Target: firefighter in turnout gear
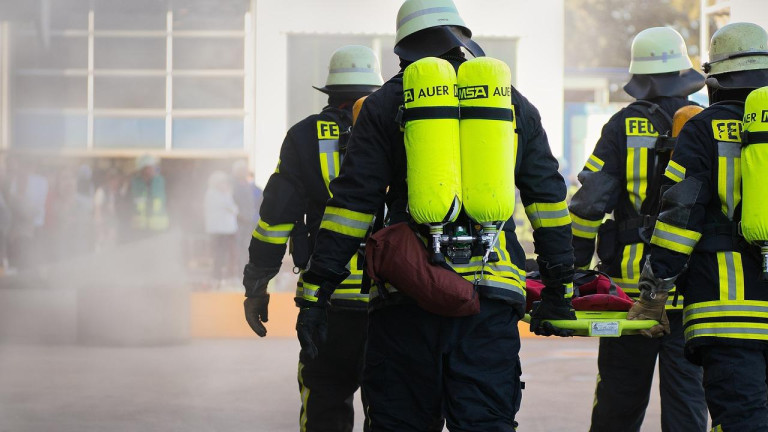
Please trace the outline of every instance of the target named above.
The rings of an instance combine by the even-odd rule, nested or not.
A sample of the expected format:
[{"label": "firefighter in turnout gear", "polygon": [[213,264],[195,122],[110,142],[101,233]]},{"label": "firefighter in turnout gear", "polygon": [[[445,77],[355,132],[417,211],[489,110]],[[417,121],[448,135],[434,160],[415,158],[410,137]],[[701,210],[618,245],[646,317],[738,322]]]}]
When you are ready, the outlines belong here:
[{"label": "firefighter in turnout gear", "polygon": [[[547,287],[533,330],[545,334],[568,334],[542,324],[541,319],[576,319],[570,304],[573,274],[570,219],[565,201],[566,187],[552,155],[537,109],[510,85],[509,76],[500,88],[488,87],[488,92],[461,86],[463,71],[472,75],[475,65],[493,80],[505,75],[499,61],[465,60],[464,49],[476,58],[484,55],[450,0],[405,0],[398,13],[395,52],[400,58],[402,71],[366,99],[354,129],[341,173],[331,184],[332,197],[325,210],[308,271],[304,275],[304,288],[311,284],[318,301],[305,304],[298,321],[300,343],[305,353],[322,355],[328,305],[348,273],[345,265],[356,252],[367,226],[385,203],[388,211],[387,226],[374,236],[402,226],[419,251],[400,249],[403,255],[423,257],[421,268],[403,265],[402,276],[419,280],[422,272],[446,272],[475,289],[480,303],[479,313],[460,316],[429,312],[403,291],[418,289],[426,284],[399,285],[379,282],[372,287],[363,386],[369,405],[369,426],[376,431],[441,431],[446,422],[450,430],[513,431],[521,396],[518,321],[523,316],[525,301],[525,255],[515,236],[513,219],[507,217],[495,225],[490,213],[484,226],[460,206],[476,199],[466,181],[479,173],[467,174],[472,156],[456,143],[475,139],[462,122],[472,119],[481,122],[499,122],[481,130],[499,129],[497,137],[510,133],[494,154],[511,154],[499,164],[514,167],[503,173],[489,173],[488,178],[513,177],[533,227],[542,275]],[[453,192],[448,196],[435,195],[435,209],[425,205],[424,191],[445,178]],[[501,94],[507,99],[504,107],[465,108],[483,98],[498,100]],[[413,166],[427,159],[418,153],[428,146],[441,165]],[[446,170],[461,170],[461,187],[445,176]],[[428,209],[442,218],[433,226],[426,226]],[[493,189],[506,198],[509,190]],[[392,253],[387,258],[396,259],[402,254]],[[438,106],[429,106],[429,100],[438,101]],[[459,169],[455,161],[462,153]],[[446,139],[434,141],[435,134]],[[443,152],[454,152],[451,159]],[[459,122],[459,104],[463,113]]]},{"label": "firefighter in turnout gear", "polygon": [[[672,284],[684,297],[683,327],[685,338],[685,356],[692,362],[703,367],[703,382],[707,404],[715,431],[768,431],[768,391],[766,387],[766,371],[768,363],[768,330],[765,323],[768,318],[768,282],[761,280],[761,258],[759,246],[748,243],[742,235],[742,213],[747,195],[742,188],[742,173],[753,168],[744,163],[742,136],[745,99],[752,90],[768,85],[768,35],[763,28],[751,23],[732,23],[718,30],[712,37],[709,54],[710,60],[704,67],[711,105],[688,122],[681,131],[674,152],[664,175],[664,190],[660,210],[650,243],[650,255],[646,258],[639,283],[642,296],[629,313],[642,319],[656,319],[663,323],[664,309]],[[670,327],[665,325],[656,334],[669,333]],[[764,178],[766,167],[762,166],[757,174]],[[764,196],[766,190],[762,190],[753,192]]]},{"label": "firefighter in turnout gear", "polygon": [[[689,105],[688,96],[704,87],[704,76],[693,70],[683,38],[671,27],[654,27],[638,33],[632,43],[629,72],[633,75],[623,89],[637,100],[614,115],[603,128],[600,138],[578,177],[581,183],[570,204],[576,267],[588,267],[593,257],[596,238],[600,267],[635,300],[639,295],[638,282],[650,239],[645,231],[654,225],[653,214],[662,175],[674,144],[670,136],[673,116],[678,109]],[[639,335],[600,339],[598,362],[598,377],[592,414],[591,431],[638,431],[643,421],[650,394],[657,356],[659,361],[663,430],[702,431],[706,428],[707,416],[701,380],[701,369],[689,363],[683,356],[682,306],[674,307],[671,296],[667,305],[672,333],[660,339],[649,339]],[[614,218],[603,221],[606,214],[612,212]]]},{"label": "firefighter in turnout gear", "polygon": [[[357,99],[373,92],[382,85],[378,60],[370,48],[362,46],[344,46],[331,56],[326,86],[316,89],[328,95],[328,105],[318,114],[310,116],[290,128],[282,145],[278,166],[264,189],[259,222],[253,233],[249,249],[250,259],[244,270],[244,285],[246,290],[245,311],[247,322],[259,336],[265,336],[269,298],[267,283],[278,273],[289,239],[295,267],[305,269],[320,226],[326,201],[332,196],[328,185],[337,176],[346,152],[346,145],[352,123],[352,108]],[[360,385],[367,320],[368,295],[361,293],[362,261],[359,254],[351,254],[342,267],[347,277],[341,279],[339,288],[332,297],[333,306],[328,309],[327,338],[319,343],[320,355],[300,355],[298,376],[301,399],[300,425],[302,431],[353,431],[353,395]],[[304,275],[299,279],[296,297],[297,306],[302,307],[315,302],[314,291],[308,290]],[[364,236],[367,227],[360,227],[360,239]]]}]

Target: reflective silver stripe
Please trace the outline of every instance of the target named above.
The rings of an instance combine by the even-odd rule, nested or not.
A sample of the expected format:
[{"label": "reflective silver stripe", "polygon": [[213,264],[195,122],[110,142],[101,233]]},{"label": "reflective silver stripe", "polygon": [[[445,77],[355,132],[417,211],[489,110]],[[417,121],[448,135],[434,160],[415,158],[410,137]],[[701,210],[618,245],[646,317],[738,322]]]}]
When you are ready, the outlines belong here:
[{"label": "reflective silver stripe", "polygon": [[768,315],[768,306],[744,305],[717,305],[701,307],[696,307],[695,304],[686,308],[684,312],[684,319],[695,319],[696,315],[711,313],[721,313],[725,316],[731,316],[736,315],[739,313],[754,312]]},{"label": "reflective silver stripe", "polygon": [[362,274],[360,273],[352,273],[342,283],[344,283],[348,281],[358,281],[362,280]]},{"label": "reflective silver stripe", "polygon": [[320,153],[329,153],[338,152],[339,148],[339,141],[335,139],[333,140],[319,140],[319,147]]},{"label": "reflective silver stripe", "polygon": [[565,209],[552,211],[536,211],[536,219],[557,219],[562,217],[571,216],[569,211],[566,207]]},{"label": "reflective silver stripe", "polygon": [[634,272],[634,264],[637,254],[638,244],[632,244],[628,246],[630,248],[629,257],[626,264],[626,279],[636,279]]},{"label": "reflective silver stripe", "polygon": [[703,327],[705,328],[687,329],[685,332],[686,337],[689,338],[709,335],[714,334],[714,335],[725,334],[743,334],[764,335],[768,335],[768,328],[763,329],[761,328],[726,327],[725,328],[719,327]]},{"label": "reflective silver stripe", "polygon": [[650,149],[655,148],[655,145],[657,138],[656,136],[627,136],[627,147],[632,148],[645,148]]},{"label": "reflective silver stripe", "polygon": [[632,57],[632,61],[659,61],[666,62],[671,59],[682,58],[682,52],[674,53],[675,54],[670,54],[666,52],[662,52],[660,56],[638,57]]},{"label": "reflective silver stripe", "polygon": [[304,286],[303,289],[303,295],[305,298],[308,297],[316,297],[319,288],[311,288]]},{"label": "reflective silver stripe", "polygon": [[728,288],[728,300],[737,300],[737,293],[736,270],[734,259],[733,252],[727,251],[724,252],[724,256],[726,267],[726,273]]},{"label": "reflective silver stripe", "polygon": [[685,172],[680,170],[672,165],[671,164],[667,165],[666,170],[667,171],[676,176],[682,179],[686,178],[685,177]]},{"label": "reflective silver stripe", "polygon": [[331,296],[332,299],[337,299],[358,300],[366,300],[368,299],[368,295],[360,293],[333,293]]},{"label": "reflective silver stripe", "polygon": [[458,15],[457,9],[450,7],[436,7],[432,8],[428,8],[417,11],[403,17],[397,24],[397,30],[404,25],[409,21],[420,16],[436,13],[454,13]]},{"label": "reflective silver stripe", "polygon": [[653,232],[653,236],[658,238],[672,242],[683,245],[687,247],[693,248],[697,245],[697,240],[689,238],[683,236],[659,229],[658,230],[658,226]]},{"label": "reflective silver stripe", "polygon": [[281,238],[286,238],[290,236],[291,230],[283,231],[276,231],[266,230],[262,225],[258,225],[254,230],[264,237]]},{"label": "reflective silver stripe", "polygon": [[512,291],[524,296],[524,291],[519,287],[513,284],[496,281],[485,279],[481,279],[478,283],[479,287],[480,286],[492,287]]},{"label": "reflective silver stripe", "polygon": [[352,73],[356,72],[369,73],[373,73],[375,72],[373,68],[357,67],[348,67],[346,68],[338,68],[330,69],[329,72],[330,74],[337,73]]},{"label": "reflective silver stripe", "polygon": [[741,156],[741,143],[725,142],[718,142],[718,156],[726,158],[726,197],[727,215],[729,219],[732,219],[735,209],[734,201],[735,163],[735,159]]},{"label": "reflective silver stripe", "polygon": [[575,229],[588,233],[597,233],[599,229],[599,225],[595,226],[590,226],[582,224],[578,222],[576,222],[572,217],[572,225],[573,229]]},{"label": "reflective silver stripe", "polygon": [[324,155],[326,159],[328,167],[328,180],[329,182],[335,178],[337,174],[337,168],[335,162],[334,154],[338,152],[339,142],[338,140],[319,140],[319,145],[321,158]]},{"label": "reflective silver stripe", "polygon": [[366,231],[370,224],[367,222],[359,221],[341,216],[342,215],[331,214],[326,211],[323,217],[323,221],[335,222],[343,226]]}]

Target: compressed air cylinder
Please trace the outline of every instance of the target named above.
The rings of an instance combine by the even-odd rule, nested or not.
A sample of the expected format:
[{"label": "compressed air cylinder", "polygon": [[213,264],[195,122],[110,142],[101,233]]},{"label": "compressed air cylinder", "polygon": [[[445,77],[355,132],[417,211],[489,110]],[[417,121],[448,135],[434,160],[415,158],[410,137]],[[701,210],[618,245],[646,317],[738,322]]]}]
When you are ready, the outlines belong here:
[{"label": "compressed air cylinder", "polygon": [[752,91],[746,99],[745,106],[743,128],[745,141],[741,153],[742,187],[742,212],[741,229],[746,240],[755,243],[768,241],[768,195],[765,191],[765,177],[768,170],[768,86]]},{"label": "compressed air cylinder", "polygon": [[741,228],[745,239],[751,242],[768,241],[768,195],[764,191],[765,175],[768,170],[768,140],[753,141],[761,132],[768,135],[768,115],[764,114],[768,108],[768,87],[764,87],[751,92],[745,101],[744,121],[743,126],[748,143],[742,148],[741,157],[742,181],[742,213]]},{"label": "compressed air cylinder", "polygon": [[408,202],[410,214],[417,223],[439,225],[456,219],[461,205],[461,179],[459,137],[458,102],[456,94],[456,74],[452,65],[445,60],[433,57],[427,57],[414,62],[405,69],[403,77],[405,112],[404,138],[407,161]]},{"label": "compressed air cylinder", "polygon": [[465,212],[475,221],[485,226],[493,222],[506,221],[513,215],[515,200],[514,174],[517,145],[516,122],[511,101],[511,73],[509,67],[502,61],[487,57],[480,57],[464,62],[459,68],[457,76],[461,111],[460,136],[462,183],[462,195]]}]

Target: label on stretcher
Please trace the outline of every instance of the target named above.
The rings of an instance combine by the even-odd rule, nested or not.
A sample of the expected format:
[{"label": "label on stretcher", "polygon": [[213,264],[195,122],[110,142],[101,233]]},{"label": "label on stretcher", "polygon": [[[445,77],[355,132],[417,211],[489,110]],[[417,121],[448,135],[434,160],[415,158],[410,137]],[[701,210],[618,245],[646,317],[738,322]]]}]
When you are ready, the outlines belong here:
[{"label": "label on stretcher", "polygon": [[590,327],[589,336],[608,337],[613,336],[615,337],[620,336],[621,330],[618,321],[594,321],[590,323]]}]

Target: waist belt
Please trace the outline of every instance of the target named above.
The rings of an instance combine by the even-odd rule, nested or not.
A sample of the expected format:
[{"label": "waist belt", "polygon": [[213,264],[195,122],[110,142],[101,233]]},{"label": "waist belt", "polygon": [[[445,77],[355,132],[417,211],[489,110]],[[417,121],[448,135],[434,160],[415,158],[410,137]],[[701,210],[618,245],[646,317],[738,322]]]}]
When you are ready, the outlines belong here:
[{"label": "waist belt", "polygon": [[738,251],[743,250],[748,251],[751,247],[742,236],[740,232],[740,227],[738,222],[723,222],[719,223],[706,224],[702,231],[702,236],[695,248],[696,251],[708,253],[727,251]]},{"label": "waist belt", "polygon": [[643,230],[653,227],[656,221],[655,217],[648,215],[642,215],[637,217],[621,221],[617,223],[618,232],[617,237],[620,244],[626,244],[644,243],[649,244],[650,240],[647,236],[642,233]]}]

